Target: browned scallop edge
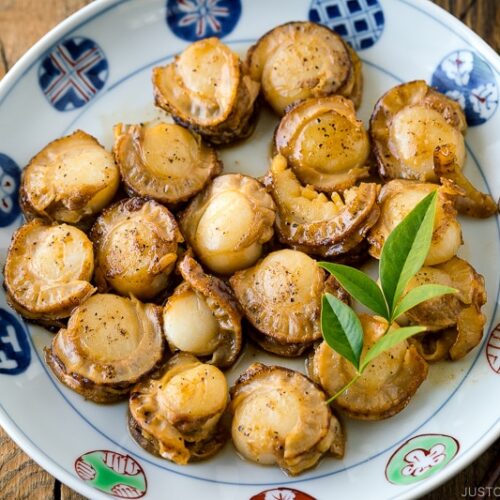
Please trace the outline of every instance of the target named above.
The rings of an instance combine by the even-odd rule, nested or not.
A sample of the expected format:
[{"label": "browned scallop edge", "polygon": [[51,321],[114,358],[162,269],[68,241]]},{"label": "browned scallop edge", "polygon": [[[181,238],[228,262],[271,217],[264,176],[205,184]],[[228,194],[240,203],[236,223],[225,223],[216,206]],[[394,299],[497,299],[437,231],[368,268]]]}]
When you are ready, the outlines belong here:
[{"label": "browned scallop edge", "polygon": [[[215,434],[209,439],[197,442],[186,442],[185,444],[190,452],[190,457],[189,462],[195,462],[207,459],[215,455],[226,443],[229,437],[229,418],[228,420],[227,409],[225,413],[221,418],[217,426]],[[133,439],[144,449],[150,453],[158,457],[163,458],[160,453],[159,440],[150,434],[142,430],[139,424],[134,418],[129,409],[128,414],[128,429]]]},{"label": "browned scallop edge", "polygon": [[[349,55],[349,59],[351,62],[351,72],[352,70],[352,64],[353,64],[348,47],[344,40],[334,31],[328,27],[323,25],[307,21],[291,21],[280,25],[273,28],[268,31],[257,40],[257,42],[248,49],[247,56],[245,63],[245,67],[248,68],[252,65],[252,59],[256,48],[265,37],[271,36],[274,31],[285,26],[306,25],[306,24],[315,26],[319,29],[323,30],[337,39],[342,43],[346,51]],[[346,77],[343,81],[339,83],[338,88],[339,90],[346,83],[350,74],[350,70]]]},{"label": "browned scallop edge", "polygon": [[249,337],[264,350],[273,354],[284,357],[291,358],[299,357],[307,350],[313,346],[316,341],[315,340],[305,343],[281,343],[271,336],[265,334],[257,329],[248,321],[246,321],[245,330]]},{"label": "browned scallop edge", "polygon": [[46,347],[44,351],[46,363],[51,369],[55,376],[65,385],[87,399],[97,403],[113,403],[125,399],[128,395],[132,386],[135,381],[115,384],[97,384],[82,376],[75,373],[68,373],[62,361],[53,353],[52,348]]}]

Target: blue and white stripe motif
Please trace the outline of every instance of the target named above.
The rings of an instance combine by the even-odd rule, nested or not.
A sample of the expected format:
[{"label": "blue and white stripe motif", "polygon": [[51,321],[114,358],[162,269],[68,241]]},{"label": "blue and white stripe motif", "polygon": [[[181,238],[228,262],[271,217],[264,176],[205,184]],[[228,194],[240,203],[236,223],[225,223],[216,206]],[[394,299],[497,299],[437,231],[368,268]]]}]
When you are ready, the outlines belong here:
[{"label": "blue and white stripe motif", "polygon": [[104,86],[108,75],[108,62],[101,48],[92,40],[81,37],[76,37],[64,41],[55,46],[42,62],[39,71],[39,82],[42,89],[49,102],[59,111],[67,111],[82,107],[93,98],[96,93]]}]

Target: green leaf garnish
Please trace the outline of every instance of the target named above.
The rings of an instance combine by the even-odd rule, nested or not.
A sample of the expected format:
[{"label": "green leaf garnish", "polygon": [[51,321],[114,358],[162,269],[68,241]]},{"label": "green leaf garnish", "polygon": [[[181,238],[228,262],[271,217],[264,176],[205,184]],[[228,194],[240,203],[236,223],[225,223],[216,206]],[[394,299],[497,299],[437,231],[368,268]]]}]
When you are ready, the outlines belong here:
[{"label": "green leaf garnish", "polygon": [[360,358],[363,345],[363,330],[359,319],[355,312],[347,305],[329,293],[325,293],[322,298],[321,321],[321,327],[323,336],[328,345],[346,359],[359,369]]},{"label": "green leaf garnish", "polygon": [[392,316],[395,307],[408,282],[422,266],[427,256],[431,242],[435,216],[437,196],[437,191],[433,191],[422,200],[416,206],[390,234],[384,244],[381,255],[379,267],[381,285]]},{"label": "green leaf garnish", "polygon": [[392,329],[387,332],[374,344],[369,349],[363,359],[360,371],[363,372],[366,367],[379,355],[383,352],[391,348],[400,342],[414,335],[422,332],[426,330],[426,328],[422,326],[410,326],[402,328]]},{"label": "green leaf garnish", "polygon": [[344,289],[355,299],[379,315],[389,320],[389,311],[382,291],[378,285],[369,276],[355,268],[349,266],[324,262],[319,262],[319,266],[325,269],[336,278]]},{"label": "green leaf garnish", "polygon": [[396,320],[400,315],[419,304],[429,299],[447,294],[452,294],[457,292],[457,289],[437,284],[425,284],[427,285],[422,285],[411,290],[405,295],[402,298],[394,309],[392,319]]},{"label": "green leaf garnish", "polygon": [[318,264],[332,274],[352,297],[388,321],[388,326],[384,334],[366,353],[361,362],[361,353],[363,349],[363,331],[359,318],[351,308],[330,294],[324,294],[322,299],[321,322],[322,335],[329,346],[348,361],[353,364],[357,371],[355,377],[335,394],[328,399],[328,404],[334,400],[350,386],[355,383],[369,364],[380,354],[412,336],[425,331],[423,326],[410,326],[402,328],[392,328],[394,320],[408,310],[425,301],[445,294],[456,293],[454,288],[433,284],[422,285],[411,290],[403,296],[409,281],[420,269],[424,263],[430,248],[433,232],[437,200],[437,190],[425,197],[403,220],[389,235],[383,246],[379,266],[381,288],[369,277],[357,269],[342,265],[323,262]]}]

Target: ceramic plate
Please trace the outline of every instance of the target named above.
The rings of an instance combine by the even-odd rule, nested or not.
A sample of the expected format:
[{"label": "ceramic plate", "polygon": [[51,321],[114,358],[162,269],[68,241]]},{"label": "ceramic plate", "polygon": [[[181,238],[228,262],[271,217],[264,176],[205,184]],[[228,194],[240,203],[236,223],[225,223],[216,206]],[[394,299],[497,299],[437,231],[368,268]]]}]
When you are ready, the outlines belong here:
[{"label": "ceramic plate", "polygon": [[[29,51],[4,79],[0,88],[0,244],[3,260],[13,231],[22,222],[17,197],[21,169],[47,142],[81,127],[111,147],[113,124],[142,122],[162,115],[153,106],[150,78],[152,66],[166,63],[192,41],[211,35],[220,36],[232,49],[242,54],[255,40],[272,27],[288,21],[309,19],[328,25],[346,38],[359,52],[364,64],[365,88],[360,115],[366,122],[378,97],[396,83],[422,78],[464,105],[470,127],[466,137],[468,155],[465,171],[475,184],[498,198],[500,191],[500,176],[498,172],[500,116],[498,105],[500,58],[483,41],[443,10],[420,0],[147,0],[104,0],[95,2],[61,24]],[[500,383],[500,337],[497,313],[500,263],[498,218],[474,220],[462,218],[465,242],[460,252],[486,279],[489,300],[485,309],[488,319],[482,344],[460,362],[433,365],[428,378],[405,411],[380,423],[346,421],[348,441],[344,460],[324,459],[317,468],[294,478],[285,476],[278,468],[257,466],[240,460],[229,443],[220,455],[204,463],[178,466],[148,454],[131,439],[126,428],[126,404],[100,406],[87,402],[55,381],[42,359],[43,348],[51,341],[51,333],[27,324],[7,306],[2,292],[0,302],[0,423],[26,452],[57,478],[90,498],[109,498],[106,494],[121,498],[278,499],[331,498],[405,498],[421,495],[450,478],[477,457],[500,433],[498,398],[492,398]],[[225,170],[260,175],[267,169],[270,139],[276,120],[265,112],[253,136],[243,144],[222,151]],[[229,375],[230,381],[249,364],[253,357],[247,352]],[[303,370],[302,361],[291,365]],[[261,360],[278,360],[259,354]]]}]

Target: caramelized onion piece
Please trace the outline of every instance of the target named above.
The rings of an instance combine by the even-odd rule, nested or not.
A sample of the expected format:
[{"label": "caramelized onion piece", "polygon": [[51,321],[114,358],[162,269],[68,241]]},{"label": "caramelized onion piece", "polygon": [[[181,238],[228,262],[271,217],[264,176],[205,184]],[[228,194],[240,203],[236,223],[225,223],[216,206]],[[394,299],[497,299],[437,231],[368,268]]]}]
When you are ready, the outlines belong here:
[{"label": "caramelized onion piece", "polygon": [[95,138],[79,130],[70,135],[51,142],[37,154],[23,171],[20,192],[20,200],[23,211],[27,218],[40,217],[50,220],[75,224],[84,223],[110,203],[119,186],[120,179],[118,167],[114,163],[112,154],[106,151]]},{"label": "caramelized onion piece", "polygon": [[447,183],[441,186],[429,183],[422,183],[404,180],[393,180],[384,185],[380,191],[379,200],[381,212],[379,219],[368,234],[368,240],[371,244],[369,251],[372,256],[378,259],[385,241],[392,231],[403,219],[423,198],[434,190],[438,190],[438,197],[434,230],[430,249],[424,265],[435,265],[451,259],[457,252],[462,242],[461,227],[457,219],[456,211],[453,206],[453,199],[457,193],[456,189]]},{"label": "caramelized onion piece", "polygon": [[370,130],[380,175],[387,179],[400,178],[436,182],[438,179],[433,170],[433,155],[436,147],[447,144],[456,156],[458,165],[461,169],[465,159],[465,145],[463,135],[466,129],[465,116],[459,104],[428,86],[424,81],[417,80],[394,87],[381,97],[376,105],[370,121]]},{"label": "caramelized onion piece", "polygon": [[498,209],[497,205],[491,196],[477,190],[463,174],[457,162],[456,156],[453,152],[453,148],[448,145],[438,146],[434,152],[434,170],[439,179],[445,178],[454,183],[463,193],[456,196],[454,200],[455,206],[459,213],[474,217],[483,218],[489,217],[497,213]]},{"label": "caramelized onion piece", "polygon": [[256,179],[238,174],[227,174],[216,178],[203,192],[197,195],[180,217],[180,225],[184,236],[204,265],[212,271],[222,274],[231,274],[236,271],[253,265],[262,254],[263,245],[272,238],[275,215],[275,207],[271,197]]},{"label": "caramelized onion piece", "polygon": [[[464,260],[454,256],[452,259],[442,264],[432,267],[423,267],[408,284],[407,291],[423,284],[437,284],[450,286],[458,290],[456,294],[450,294],[428,300],[406,312],[404,320],[412,324],[426,325],[428,331],[439,331],[443,339],[439,344],[447,346],[447,353],[452,360],[460,359],[478,345],[482,338],[486,317],[481,311],[482,306],[486,303],[486,292],[484,284],[484,278],[474,270],[472,266]],[[424,351],[426,333],[421,337]]]},{"label": "caramelized onion piece", "polygon": [[362,84],[359,59],[356,68],[353,67],[353,53],[336,33],[324,26],[310,22],[291,22],[274,28],[259,39],[257,43],[249,49],[246,62],[252,79],[260,81],[265,99],[278,115],[282,115],[287,107],[295,102],[314,97],[321,97],[338,94],[348,97],[353,95],[358,102]]},{"label": "caramelized onion piece", "polygon": [[120,124],[115,127],[114,155],[129,194],[148,197],[165,204],[174,206],[179,203],[187,200],[201,191],[210,180],[221,172],[222,166],[214,149],[205,145],[198,136],[178,125],[166,123],[127,125]]},{"label": "caramelized onion piece", "polygon": [[256,330],[254,338],[264,349],[280,355],[298,356],[314,342],[321,338],[320,321],[320,307],[322,294],[327,291],[338,294],[334,282],[327,280],[326,274],[313,259],[304,253],[288,249],[271,252],[253,267],[236,273],[230,279],[230,283],[247,318]]},{"label": "caramelized onion piece", "polygon": [[226,143],[245,136],[251,132],[251,119],[254,113],[255,102],[259,92],[260,85],[243,72],[238,55],[234,53],[216,37],[197,41],[189,46],[167,66],[153,68],[153,81],[156,105],[171,113],[176,121],[194,130],[214,144]]},{"label": "caramelized onion piece", "polygon": [[229,397],[227,383],[223,373],[213,365],[203,364],[190,354],[182,353],[176,355],[160,370],[151,377],[133,387],[129,401],[129,427],[132,435],[141,446],[151,453],[179,464],[205,459],[215,454],[225,444],[227,433],[222,417],[227,405]]},{"label": "caramelized onion piece", "polygon": [[28,319],[40,322],[49,326],[58,324],[57,319],[69,317],[73,309],[95,292],[95,288],[90,284],[94,267],[94,257],[92,243],[82,231],[73,226],[64,224],[51,226],[38,218],[23,225],[14,233],[7,257],[4,270],[5,286],[9,303],[22,315]]},{"label": "caramelized onion piece", "polygon": [[191,353],[197,356],[211,356],[209,363],[221,367],[230,367],[236,360],[242,347],[241,314],[230,288],[221,280],[215,277],[204,273],[200,265],[190,256],[186,255],[179,264],[179,270],[184,280],[169,298],[163,310],[163,324],[166,337],[172,351],[178,350]]},{"label": "caramelized onion piece", "polygon": [[127,396],[131,386],[156,367],[163,357],[164,347],[160,308],[152,304],[143,304],[135,299],[129,299],[109,294],[96,294],[83,303],[72,313],[66,329],[61,329],[53,340],[51,348],[47,348],[45,353],[47,363],[60,381],[86,398],[99,403],[105,403],[120,400]]},{"label": "caramelized onion piece", "polygon": [[302,183],[312,185],[315,189],[326,192],[341,191],[352,186],[360,179],[369,176],[369,168],[366,164],[370,151],[369,138],[362,121],[357,120],[353,102],[340,96],[306,100],[293,107],[283,116],[275,134],[275,143],[276,151],[285,157],[299,179]]},{"label": "caramelized onion piece", "polygon": [[359,245],[368,231],[375,223],[380,213],[377,203],[378,185],[371,183],[363,183],[358,187],[352,187],[343,193],[344,201],[338,193],[334,192],[329,200],[323,193],[319,193],[309,186],[302,186],[282,155],[276,155],[273,160],[265,182],[270,187],[272,195],[277,207],[276,228],[281,242],[310,254],[329,257],[348,252]]},{"label": "caramelized onion piece", "polygon": [[345,439],[339,422],[326,403],[325,395],[305,376],[295,371],[276,366],[266,366],[255,362],[242,374],[231,389],[231,407],[233,415],[232,430],[233,443],[240,454],[247,459],[260,464],[269,465],[276,464],[289,474],[296,475],[316,465],[322,456],[328,452],[337,458],[342,458],[344,454]]},{"label": "caramelized onion piece", "polygon": [[110,286],[123,295],[132,294],[143,300],[152,298],[165,289],[168,283],[169,275],[174,268],[177,257],[177,246],[183,240],[173,216],[168,209],[154,201],[141,198],[130,198],[119,202],[106,209],[97,220],[91,231],[91,238],[95,245],[96,257],[96,281],[101,291],[105,291]]},{"label": "caramelized onion piece", "polygon": [[[405,340],[385,351],[373,360],[357,381],[336,399],[334,403],[335,407],[350,417],[365,420],[378,420],[390,417],[404,409],[418,388],[427,376],[428,366],[415,347]],[[318,347],[308,365],[310,377],[321,386],[329,396],[333,396],[355,377],[356,371],[352,364],[346,360],[323,342]],[[363,356],[366,352],[385,332],[387,323],[384,319],[361,314],[360,318],[364,334]]]}]

